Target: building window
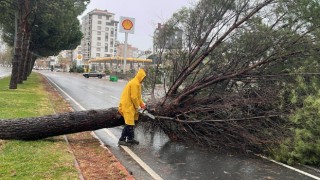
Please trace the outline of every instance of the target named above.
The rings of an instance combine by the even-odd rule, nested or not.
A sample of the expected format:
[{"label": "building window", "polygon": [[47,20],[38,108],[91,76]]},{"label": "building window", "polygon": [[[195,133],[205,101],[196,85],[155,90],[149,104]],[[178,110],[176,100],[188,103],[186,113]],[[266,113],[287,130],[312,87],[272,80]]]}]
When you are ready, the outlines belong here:
[{"label": "building window", "polygon": [[107,42],[108,40],[108,34],[106,34],[105,39]]},{"label": "building window", "polygon": [[97,51],[101,51],[101,48],[97,48]]},{"label": "building window", "polygon": [[110,39],[110,46],[113,47],[113,39]]},{"label": "building window", "polygon": [[102,22],[100,21],[98,21],[98,24],[102,24]]},{"label": "building window", "polygon": [[97,35],[101,35],[101,31],[99,31],[98,30]]},{"label": "building window", "polygon": [[97,37],[97,40],[101,40],[101,37]]},{"label": "building window", "polygon": [[105,46],[105,51],[108,52],[108,45]]},{"label": "building window", "polygon": [[101,30],[101,26],[98,26],[97,29],[100,30]]},{"label": "building window", "polygon": [[107,30],[105,31],[109,31],[109,27],[104,28]]},{"label": "building window", "polygon": [[101,46],[101,42],[97,42],[97,46]]},{"label": "building window", "polygon": [[100,57],[100,53],[96,53],[96,57]]},{"label": "building window", "polygon": [[98,19],[102,19],[102,15],[98,15]]}]

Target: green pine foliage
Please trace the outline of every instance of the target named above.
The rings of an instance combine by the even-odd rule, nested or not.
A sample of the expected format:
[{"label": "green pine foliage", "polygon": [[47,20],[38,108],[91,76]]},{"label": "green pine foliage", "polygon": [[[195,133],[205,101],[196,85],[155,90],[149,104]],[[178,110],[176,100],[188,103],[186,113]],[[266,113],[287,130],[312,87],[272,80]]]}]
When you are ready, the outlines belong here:
[{"label": "green pine foliage", "polygon": [[320,93],[319,82],[318,77],[308,78],[304,78],[300,76],[297,79],[296,88],[292,89],[289,98],[290,102],[298,107],[290,117],[289,120],[291,124],[290,129],[292,136],[287,138],[280,147],[276,147],[273,154],[276,160],[290,164],[298,163],[311,165],[320,166]]}]

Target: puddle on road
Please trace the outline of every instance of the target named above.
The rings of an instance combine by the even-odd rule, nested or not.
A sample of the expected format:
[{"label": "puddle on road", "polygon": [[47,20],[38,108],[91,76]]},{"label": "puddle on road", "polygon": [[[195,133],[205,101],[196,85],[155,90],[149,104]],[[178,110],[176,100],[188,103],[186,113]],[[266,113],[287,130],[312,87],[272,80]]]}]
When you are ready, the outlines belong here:
[{"label": "puddle on road", "polygon": [[136,127],[136,138],[140,141],[139,145],[132,148],[135,153],[140,157],[164,179],[173,179],[171,180],[180,179],[244,179],[248,180],[265,179],[292,179],[294,180],[311,179],[308,177],[271,162],[254,156],[249,156],[233,154],[227,152],[225,153],[219,153],[196,147],[191,147],[181,143],[173,142],[162,132],[158,131],[149,133],[144,133],[142,128]]}]

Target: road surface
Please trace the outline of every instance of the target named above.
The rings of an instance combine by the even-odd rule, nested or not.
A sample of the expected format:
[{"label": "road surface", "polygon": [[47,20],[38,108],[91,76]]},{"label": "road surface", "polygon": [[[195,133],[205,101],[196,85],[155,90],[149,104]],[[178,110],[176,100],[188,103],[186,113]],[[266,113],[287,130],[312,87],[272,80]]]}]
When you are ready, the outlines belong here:
[{"label": "road surface", "polygon": [[11,68],[7,67],[0,66],[0,79],[4,77],[9,76],[11,73]]},{"label": "road surface", "polygon": [[[108,147],[113,153],[133,175],[137,179],[167,179],[171,180],[190,179],[199,179],[203,180],[210,179],[243,179],[247,180],[268,179],[284,179],[301,180],[316,179],[320,180],[320,170],[314,169],[303,166],[299,167],[290,167],[256,156],[247,156],[232,154],[227,152],[223,153],[219,153],[211,152],[206,149],[202,149],[171,142],[166,135],[160,132],[144,133],[142,129],[138,127],[136,130],[136,138],[140,141],[139,145],[131,147],[118,146],[117,143],[121,133],[122,127],[115,127],[117,128],[102,129],[93,132],[107,148]],[[112,82],[105,78],[101,79],[95,78],[85,78],[80,75],[59,72],[41,71],[59,90],[62,94],[73,106],[75,110],[103,109],[117,106],[122,90],[126,83],[125,81]]]}]

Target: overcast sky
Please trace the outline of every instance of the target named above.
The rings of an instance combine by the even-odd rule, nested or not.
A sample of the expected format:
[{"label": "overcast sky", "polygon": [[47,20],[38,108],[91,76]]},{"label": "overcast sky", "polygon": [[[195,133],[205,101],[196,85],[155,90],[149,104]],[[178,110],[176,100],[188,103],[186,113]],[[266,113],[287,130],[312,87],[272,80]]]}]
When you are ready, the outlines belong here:
[{"label": "overcast sky", "polygon": [[[184,6],[190,6],[190,2],[193,0],[115,0],[92,0],[88,5],[86,10],[81,17],[94,9],[107,10],[107,11],[115,14],[115,20],[118,21],[120,16],[129,17],[135,18],[135,34],[128,34],[128,43],[135,47],[139,48],[139,50],[152,50],[152,36],[154,31],[157,26],[157,23],[163,23],[171,17],[173,13],[177,11]],[[118,40],[123,44],[125,37],[124,33],[118,33]]]}]

